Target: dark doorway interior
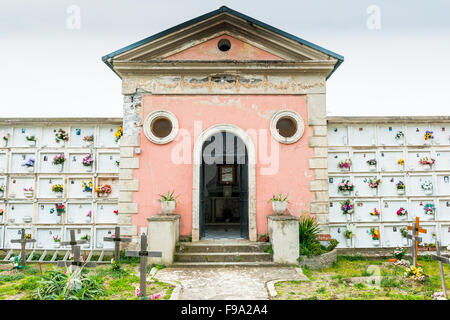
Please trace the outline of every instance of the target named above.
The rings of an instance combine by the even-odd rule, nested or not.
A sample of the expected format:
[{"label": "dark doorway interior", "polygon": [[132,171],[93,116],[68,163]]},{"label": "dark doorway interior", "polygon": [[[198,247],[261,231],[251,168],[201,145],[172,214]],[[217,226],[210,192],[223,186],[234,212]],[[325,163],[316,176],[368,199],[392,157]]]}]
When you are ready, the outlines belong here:
[{"label": "dark doorway interior", "polygon": [[[214,136],[204,143],[201,171],[200,192],[200,235],[202,239],[241,238],[248,238],[248,185],[247,152],[245,146],[239,138],[231,134],[221,133],[220,137]],[[216,147],[211,146],[216,143]],[[224,148],[219,148],[220,144]]]}]

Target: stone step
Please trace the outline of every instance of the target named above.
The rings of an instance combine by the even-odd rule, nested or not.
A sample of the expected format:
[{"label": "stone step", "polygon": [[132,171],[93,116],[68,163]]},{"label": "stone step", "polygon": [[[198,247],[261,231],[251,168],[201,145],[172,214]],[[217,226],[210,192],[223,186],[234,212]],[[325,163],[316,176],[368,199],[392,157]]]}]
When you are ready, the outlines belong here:
[{"label": "stone step", "polygon": [[201,262],[203,263],[196,262],[176,262],[171,265],[167,267],[170,268],[178,268],[176,267],[185,268],[210,267],[233,267],[238,266],[238,267],[242,266],[253,267],[277,267],[280,265],[273,263],[275,262]]},{"label": "stone step", "polygon": [[176,253],[174,257],[174,262],[188,262],[192,263],[199,262],[203,263],[206,262],[266,262],[271,262],[273,258],[271,254],[262,252],[213,252],[209,253],[201,252],[195,253]]},{"label": "stone step", "polygon": [[245,252],[264,252],[270,244],[268,243],[262,243],[240,242],[234,242],[217,243],[211,242],[193,242],[179,243],[177,246],[177,253],[214,253]]}]

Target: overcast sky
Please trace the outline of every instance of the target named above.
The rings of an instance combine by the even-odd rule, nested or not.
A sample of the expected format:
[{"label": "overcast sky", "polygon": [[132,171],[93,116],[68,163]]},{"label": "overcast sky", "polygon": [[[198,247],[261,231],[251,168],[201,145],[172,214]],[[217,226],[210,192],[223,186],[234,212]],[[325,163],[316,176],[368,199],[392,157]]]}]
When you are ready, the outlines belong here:
[{"label": "overcast sky", "polygon": [[[119,1],[107,0],[70,0],[1,1],[0,8],[0,112],[0,117],[120,117],[122,113],[122,101],[120,80],[101,60],[102,56],[151,35],[225,5],[252,17],[345,56],[345,61],[328,81],[327,109],[330,115],[450,115],[450,0],[413,1],[397,0],[368,1],[364,0],[317,0],[313,1],[299,0],[258,1],[174,0],[155,1],[135,0]],[[74,5],[80,9],[80,28],[70,29],[68,23],[73,27],[73,11],[68,13],[68,8]]]}]

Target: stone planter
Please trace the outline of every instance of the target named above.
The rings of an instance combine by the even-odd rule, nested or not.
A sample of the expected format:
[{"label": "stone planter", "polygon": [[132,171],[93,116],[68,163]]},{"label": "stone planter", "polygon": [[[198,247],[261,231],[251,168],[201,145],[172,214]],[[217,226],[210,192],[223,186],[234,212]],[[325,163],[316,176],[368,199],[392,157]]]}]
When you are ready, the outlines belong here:
[{"label": "stone planter", "polygon": [[53,245],[54,248],[60,248],[61,246],[60,242],[55,242]]},{"label": "stone planter", "polygon": [[34,171],[34,166],[27,166],[26,168],[27,172],[33,173]]},{"label": "stone planter", "polygon": [[376,165],[369,165],[369,171],[376,171],[377,167]]},{"label": "stone planter", "polygon": [[337,250],[335,249],[327,253],[317,256],[310,257],[302,256],[299,257],[299,265],[302,267],[306,267],[313,270],[323,269],[331,267],[336,261],[337,259]]},{"label": "stone planter", "polygon": [[0,139],[0,147],[3,148],[7,147],[8,141],[9,140]]},{"label": "stone planter", "polygon": [[400,195],[404,195],[405,193],[405,189],[397,189],[397,194]]},{"label": "stone planter", "polygon": [[425,195],[432,195],[433,194],[433,190],[423,190]]},{"label": "stone planter", "polygon": [[57,142],[59,147],[65,147],[66,143],[66,141],[62,140],[58,140]]},{"label": "stone planter", "polygon": [[84,223],[90,223],[91,221],[91,217],[86,217],[84,221],[86,222]]},{"label": "stone planter", "polygon": [[374,247],[379,247],[380,245],[380,240],[373,240],[373,242],[372,242]]},{"label": "stone planter", "polygon": [[30,146],[35,146],[36,145],[36,141],[33,141],[27,140],[27,144]]},{"label": "stone planter", "polygon": [[434,215],[429,214],[425,214],[425,219],[428,220],[434,220]]},{"label": "stone planter", "polygon": [[344,196],[350,196],[351,191],[347,190],[342,190],[344,191],[341,191]]},{"label": "stone planter", "polygon": [[56,197],[58,198],[62,198],[63,196],[63,192],[54,192]]},{"label": "stone planter", "polygon": [[92,144],[92,142],[87,141],[83,141],[83,146],[86,147],[90,147]]},{"label": "stone planter", "polygon": [[346,220],[347,222],[351,222],[352,219],[351,214],[343,214],[346,216]]},{"label": "stone planter", "polygon": [[283,215],[287,208],[287,201],[272,201],[272,208],[275,214]]},{"label": "stone planter", "polygon": [[86,173],[87,172],[92,172],[93,168],[93,166],[91,165],[89,166],[85,166]]},{"label": "stone planter", "polygon": [[32,192],[34,191],[25,191],[23,192],[25,197],[28,198],[32,198],[34,193]]},{"label": "stone planter", "polygon": [[428,146],[432,144],[432,140],[430,139],[424,141],[424,145],[428,145]]},{"label": "stone planter", "polygon": [[377,188],[371,188],[371,190],[372,196],[376,196],[377,194]]},{"label": "stone planter", "polygon": [[62,216],[61,215],[57,215],[56,218],[56,223],[58,223],[58,224],[62,222]]},{"label": "stone planter", "polygon": [[30,216],[25,216],[22,218],[24,223],[31,223],[32,221],[32,217]]},{"label": "stone planter", "polygon": [[398,216],[400,220],[407,220],[408,219],[408,215],[407,214],[405,215]]},{"label": "stone planter", "polygon": [[162,213],[165,214],[170,214],[174,213],[176,206],[176,201],[162,201],[161,204]]},{"label": "stone planter", "polygon": [[349,168],[343,167],[339,169],[341,170],[339,171],[345,171],[346,172],[350,171],[350,166]]},{"label": "stone planter", "polygon": [[398,165],[398,167],[399,171],[403,171],[404,169],[404,165]]},{"label": "stone planter", "polygon": [[379,216],[375,215],[369,215],[371,216],[371,220],[374,221],[379,221]]},{"label": "stone planter", "polygon": [[432,165],[429,165],[425,164],[427,165],[422,165],[423,170],[432,170]]}]

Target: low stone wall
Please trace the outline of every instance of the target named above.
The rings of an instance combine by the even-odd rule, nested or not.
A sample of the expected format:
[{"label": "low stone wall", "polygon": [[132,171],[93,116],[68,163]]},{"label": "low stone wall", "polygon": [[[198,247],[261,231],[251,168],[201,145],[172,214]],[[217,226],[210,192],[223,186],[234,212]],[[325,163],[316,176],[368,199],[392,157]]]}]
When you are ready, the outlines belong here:
[{"label": "low stone wall", "polygon": [[302,267],[306,267],[313,270],[322,269],[324,269],[330,267],[336,262],[337,258],[337,251],[338,250],[334,249],[333,250],[327,253],[317,256],[312,257],[300,256],[299,261],[299,265]]}]

